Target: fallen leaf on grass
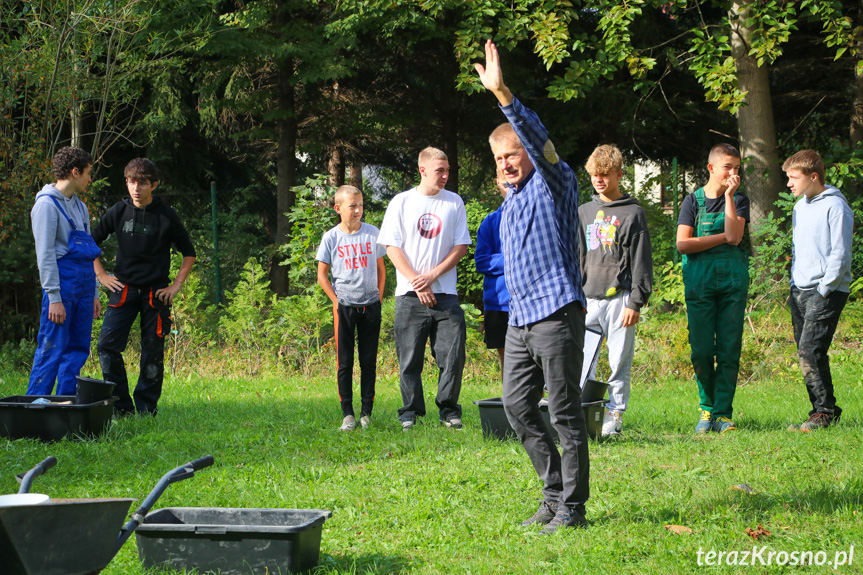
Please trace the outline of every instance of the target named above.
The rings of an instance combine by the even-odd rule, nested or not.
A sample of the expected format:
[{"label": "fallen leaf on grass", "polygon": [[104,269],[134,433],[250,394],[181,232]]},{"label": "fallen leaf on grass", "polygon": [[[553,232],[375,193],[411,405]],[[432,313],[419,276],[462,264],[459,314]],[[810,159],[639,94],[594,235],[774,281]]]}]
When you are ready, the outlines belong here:
[{"label": "fallen leaf on grass", "polygon": [[745,483],[740,484],[735,484],[731,486],[731,490],[737,490],[748,494],[752,494],[754,490],[751,486]]},{"label": "fallen leaf on grass", "polygon": [[683,534],[685,533],[690,534],[694,531],[690,528],[685,526],[679,525],[667,524],[669,525],[664,525],[664,528],[676,534]]},{"label": "fallen leaf on grass", "polygon": [[757,529],[746,528],[745,533],[750,536],[754,539],[758,541],[761,536],[766,537],[772,534],[761,526],[763,525],[759,523]]}]

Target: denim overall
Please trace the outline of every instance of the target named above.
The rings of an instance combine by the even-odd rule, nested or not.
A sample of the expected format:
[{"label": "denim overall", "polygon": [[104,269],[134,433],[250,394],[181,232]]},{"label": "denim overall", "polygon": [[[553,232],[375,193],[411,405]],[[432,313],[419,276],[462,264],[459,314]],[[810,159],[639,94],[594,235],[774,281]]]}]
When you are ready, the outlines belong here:
[{"label": "denim overall", "polygon": [[[736,389],[741,354],[743,325],[748,293],[748,255],[740,247],[727,244],[722,244],[705,251],[683,256],[683,274],[692,362],[699,389],[701,409],[712,413],[712,417],[732,417],[734,396]],[[698,209],[693,237],[701,237],[724,233],[725,211],[707,214],[703,187],[695,192]]]},{"label": "denim overall", "polygon": [[[57,395],[74,395],[76,391],[76,379],[89,355],[92,329],[96,280],[93,262],[102,252],[87,231],[79,230],[55,196],[50,198],[72,227],[68,237],[68,252],[56,261],[60,278],[60,293],[66,313],[66,320],[61,326],[48,319],[49,301],[47,294],[43,295],[39,332],[37,338],[38,346],[35,354],[27,391],[27,395],[50,395],[57,378]],[[86,213],[81,209],[85,222]]]}]

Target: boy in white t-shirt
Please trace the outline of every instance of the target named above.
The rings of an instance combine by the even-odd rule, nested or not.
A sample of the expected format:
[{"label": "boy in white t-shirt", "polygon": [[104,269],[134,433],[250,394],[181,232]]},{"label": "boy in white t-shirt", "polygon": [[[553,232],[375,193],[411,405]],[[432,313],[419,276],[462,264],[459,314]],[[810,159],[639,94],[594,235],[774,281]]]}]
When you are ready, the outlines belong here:
[{"label": "boy in white t-shirt", "polygon": [[449,173],[448,158],[442,150],[428,147],[419,154],[420,185],[394,197],[388,206],[377,242],[384,246],[397,271],[396,302],[394,333],[400,368],[400,383],[403,405],[398,411],[404,430],[412,429],[418,416],[424,416],[426,412],[421,379],[426,342],[430,341],[433,356],[439,368],[438,391],[435,402],[438,408],[441,423],[448,427],[458,429],[462,428],[461,407],[458,403],[465,360],[466,322],[456,292],[456,264],[464,256],[471,241],[463,202],[457,194],[444,189]]},{"label": "boy in white t-shirt", "polygon": [[360,368],[361,411],[359,420],[362,428],[369,427],[375,393],[376,365],[381,319],[381,303],[385,282],[384,248],[377,244],[379,229],[361,221],[363,213],[363,195],[355,186],[345,185],[337,189],[334,199],[334,207],[341,219],[339,224],[325,233],[316,256],[318,263],[318,282],[332,302],[337,346],[337,383],[343,414],[342,431],[352,431],[357,423],[352,403],[352,379],[354,360],[354,339],[356,334]]}]

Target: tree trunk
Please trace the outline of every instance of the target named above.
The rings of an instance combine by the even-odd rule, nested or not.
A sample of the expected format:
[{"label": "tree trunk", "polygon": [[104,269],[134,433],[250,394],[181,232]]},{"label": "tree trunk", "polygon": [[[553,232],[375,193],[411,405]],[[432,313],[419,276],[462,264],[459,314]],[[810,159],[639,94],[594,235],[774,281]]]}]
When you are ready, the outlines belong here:
[{"label": "tree trunk", "polygon": [[345,160],[344,147],[337,145],[330,148],[329,161],[328,160],[329,185],[337,187],[343,185],[345,181]]},{"label": "tree trunk", "polygon": [[[290,237],[290,223],[286,214],[295,205],[295,194],[293,190],[296,176],[296,151],[298,126],[295,111],[295,95],[292,83],[294,69],[291,62],[280,63],[278,75],[278,107],[281,113],[277,122],[278,139],[277,158],[277,217],[275,242],[277,246],[286,244]],[[273,258],[270,276],[272,289],[280,296],[286,296],[289,290],[288,267],[280,264],[284,256],[277,255]]]},{"label": "tree trunk", "polygon": [[[850,127],[850,143],[852,150],[856,150],[857,146],[863,141],[863,74],[859,73],[859,68],[855,67],[853,99]],[[855,33],[855,40],[858,53],[858,63],[863,59],[863,0],[858,1],[858,8],[855,18],[856,22]]]},{"label": "tree trunk", "polygon": [[751,203],[751,221],[756,222],[772,212],[782,184],[782,176],[779,162],[775,127],[767,68],[758,66],[755,58],[749,56],[750,38],[754,31],[743,26],[753,0],[733,2],[729,17],[738,16],[737,20],[731,19],[731,44],[740,90],[746,92],[745,103],[737,113],[741,156],[745,161],[745,189]]},{"label": "tree trunk", "polygon": [[70,106],[70,131],[71,129],[70,146],[84,149],[83,148],[82,138],[83,130],[83,120],[80,100],[75,99]]},{"label": "tree trunk", "polygon": [[363,163],[358,160],[351,160],[350,165],[350,185],[355,187],[362,191],[363,189],[363,178],[362,174],[363,168]]}]

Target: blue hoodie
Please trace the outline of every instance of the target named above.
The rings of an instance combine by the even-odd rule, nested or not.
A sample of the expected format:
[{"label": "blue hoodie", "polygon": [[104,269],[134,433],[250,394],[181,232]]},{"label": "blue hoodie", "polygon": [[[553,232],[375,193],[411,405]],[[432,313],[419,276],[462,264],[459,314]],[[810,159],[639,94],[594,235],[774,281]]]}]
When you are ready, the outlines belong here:
[{"label": "blue hoodie", "polygon": [[793,242],[791,276],[791,285],[803,290],[816,289],[825,298],[833,291],[850,292],[851,274],[851,247],[853,224],[853,214],[843,194],[834,186],[828,186],[824,191],[810,199],[804,195],[795,205],[793,211]]},{"label": "blue hoodie", "polygon": [[[72,229],[67,219],[60,212],[50,197],[55,197],[65,209],[66,213],[75,223],[78,229],[90,233],[89,211],[82,201],[74,193],[71,198],[66,198],[54,185],[48,184],[37,195],[31,214],[31,220],[36,249],[37,261],[42,288],[49,298],[49,303],[58,303],[62,301],[60,289],[60,279],[57,261],[68,252],[68,237]],[[94,298],[99,297],[98,282],[94,283]]]}]

